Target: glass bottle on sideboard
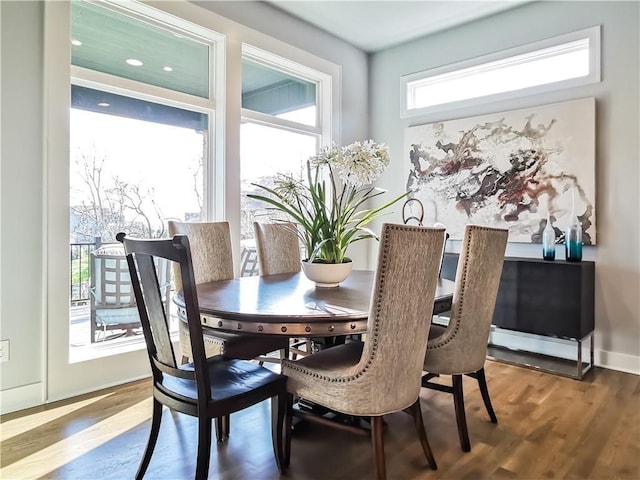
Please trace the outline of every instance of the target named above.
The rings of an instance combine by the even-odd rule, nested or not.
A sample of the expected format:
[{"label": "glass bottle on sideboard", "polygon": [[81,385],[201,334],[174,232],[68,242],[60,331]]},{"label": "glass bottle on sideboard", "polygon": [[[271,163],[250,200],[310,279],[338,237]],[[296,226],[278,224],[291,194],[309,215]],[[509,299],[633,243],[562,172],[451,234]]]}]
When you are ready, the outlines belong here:
[{"label": "glass bottle on sideboard", "polygon": [[582,226],[575,215],[571,224],[566,228],[565,235],[565,253],[567,261],[578,262],[582,260]]},{"label": "glass bottle on sideboard", "polygon": [[546,226],[543,231],[542,238],[542,245],[543,259],[549,261],[554,260],[556,251],[555,246],[556,239],[555,238],[555,232],[550,219],[550,214],[551,213],[547,212],[547,221]]},{"label": "glass bottle on sideboard", "polygon": [[565,257],[567,261],[574,262],[580,262],[582,259],[582,226],[576,214],[575,199],[576,188],[574,187],[571,192],[571,208],[570,223],[565,230]]}]

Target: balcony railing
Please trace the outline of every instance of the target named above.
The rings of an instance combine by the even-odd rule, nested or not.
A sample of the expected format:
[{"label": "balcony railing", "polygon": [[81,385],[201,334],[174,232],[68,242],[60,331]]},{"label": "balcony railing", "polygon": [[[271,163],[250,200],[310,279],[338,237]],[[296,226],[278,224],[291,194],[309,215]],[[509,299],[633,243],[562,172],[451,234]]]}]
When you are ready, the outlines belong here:
[{"label": "balcony railing", "polygon": [[102,241],[101,237],[95,237],[94,242],[74,243],[70,243],[70,305],[73,306],[88,304],[90,299],[90,290],[92,270],[91,253],[102,245]]}]

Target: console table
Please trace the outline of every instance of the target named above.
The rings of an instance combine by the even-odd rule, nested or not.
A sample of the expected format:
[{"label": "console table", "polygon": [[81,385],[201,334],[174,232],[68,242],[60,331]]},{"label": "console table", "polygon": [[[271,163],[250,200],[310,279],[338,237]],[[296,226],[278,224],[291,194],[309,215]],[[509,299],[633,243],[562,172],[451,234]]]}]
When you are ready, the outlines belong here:
[{"label": "console table", "polygon": [[[493,321],[493,327],[566,340],[577,347],[576,361],[572,361],[547,355],[490,344],[488,348],[488,356],[496,360],[522,365],[579,379],[593,366],[594,354],[593,336],[594,332],[594,293],[595,263],[590,261],[570,262],[562,260],[546,261],[534,258],[505,257]],[[454,279],[459,255],[446,253],[443,260],[442,278]],[[583,345],[588,341],[588,358],[583,358]]]}]

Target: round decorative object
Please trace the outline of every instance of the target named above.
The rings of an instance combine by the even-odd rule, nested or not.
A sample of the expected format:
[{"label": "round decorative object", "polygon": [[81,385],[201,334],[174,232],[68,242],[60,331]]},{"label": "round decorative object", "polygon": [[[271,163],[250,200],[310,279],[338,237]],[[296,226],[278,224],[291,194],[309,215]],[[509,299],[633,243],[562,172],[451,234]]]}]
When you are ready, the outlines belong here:
[{"label": "round decorative object", "polygon": [[341,264],[312,263],[302,261],[301,263],[303,271],[306,277],[315,282],[317,287],[336,287],[348,277],[352,269],[352,262],[340,263]]}]

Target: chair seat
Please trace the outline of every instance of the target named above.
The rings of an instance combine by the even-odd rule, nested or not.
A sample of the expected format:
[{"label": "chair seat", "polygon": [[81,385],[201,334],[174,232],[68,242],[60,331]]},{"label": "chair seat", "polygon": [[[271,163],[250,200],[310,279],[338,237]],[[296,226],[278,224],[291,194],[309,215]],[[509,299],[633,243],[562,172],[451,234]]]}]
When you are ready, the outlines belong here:
[{"label": "chair seat", "polygon": [[[347,343],[323,350],[312,355],[307,356],[295,362],[291,362],[292,364],[306,368],[310,370],[317,370],[330,375],[332,371],[342,371],[346,368],[356,365],[361,359],[364,343],[360,341],[353,341]],[[295,376],[295,371],[291,373]]]},{"label": "chair seat", "polygon": [[327,349],[305,357],[297,361],[282,360],[282,373],[288,377],[287,387],[288,391],[300,397],[339,412],[350,415],[369,416],[371,412],[370,392],[364,392],[359,388],[351,388],[353,384],[358,383],[356,376],[364,345],[361,341],[355,341]]},{"label": "chair seat", "polygon": [[274,351],[288,348],[289,344],[289,337],[282,337],[262,335],[249,335],[221,332],[217,332],[214,336],[224,340],[224,347],[222,353],[226,358],[249,360]]},{"label": "chair seat", "polygon": [[[221,355],[227,358],[233,358],[245,360],[250,360],[269,353],[275,351],[288,348],[289,342],[288,337],[283,337],[264,335],[255,335],[241,334],[219,331],[209,331],[203,332],[203,336],[206,356],[210,357]],[[184,322],[180,322],[179,327],[181,351],[185,357],[191,357],[191,349],[188,328]]]},{"label": "chair seat", "polygon": [[445,333],[447,329],[445,326],[433,323],[432,323],[430,327],[428,340],[431,341],[441,336]]},{"label": "chair seat", "polygon": [[97,327],[121,325],[136,325],[140,326],[140,319],[137,306],[132,307],[116,308],[110,308],[100,309],[95,311],[95,323]]},{"label": "chair seat", "polygon": [[[211,387],[211,398],[214,403],[251,393],[253,395],[262,388],[270,387],[279,382],[286,382],[286,377],[249,361],[226,359],[218,356],[207,359],[209,379]],[[195,380],[183,379],[164,374],[162,384],[167,391],[191,399],[195,402],[198,396]],[[180,366],[181,370],[194,370],[193,362]],[[265,398],[269,397],[273,394],[267,394]]]}]

